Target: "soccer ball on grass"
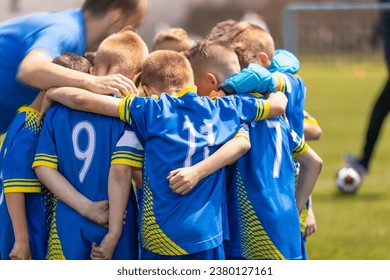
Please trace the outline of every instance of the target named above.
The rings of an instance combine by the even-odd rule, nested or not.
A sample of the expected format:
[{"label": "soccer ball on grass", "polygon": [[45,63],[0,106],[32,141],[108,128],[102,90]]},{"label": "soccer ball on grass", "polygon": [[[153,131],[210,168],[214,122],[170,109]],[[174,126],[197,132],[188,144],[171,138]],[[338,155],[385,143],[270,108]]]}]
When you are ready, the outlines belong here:
[{"label": "soccer ball on grass", "polygon": [[360,186],[362,181],[362,179],[360,175],[354,168],[346,166],[342,166],[337,172],[336,177],[336,184],[339,190],[343,193],[355,193]]}]

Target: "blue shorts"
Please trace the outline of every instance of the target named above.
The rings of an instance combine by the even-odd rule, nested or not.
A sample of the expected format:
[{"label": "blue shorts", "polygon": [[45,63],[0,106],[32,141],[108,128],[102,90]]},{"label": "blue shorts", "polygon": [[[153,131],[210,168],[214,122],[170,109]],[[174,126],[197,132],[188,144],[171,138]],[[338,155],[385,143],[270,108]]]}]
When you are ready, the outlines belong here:
[{"label": "blue shorts", "polygon": [[222,244],[212,249],[199,252],[185,255],[171,256],[167,256],[154,253],[142,247],[141,250],[141,259],[144,260],[225,260],[225,255],[223,246]]},{"label": "blue shorts", "polygon": [[[53,259],[82,260],[91,259],[90,255],[92,248],[92,243],[100,244],[106,233],[107,229],[84,218],[75,211],[60,201],[55,210],[55,222],[51,226],[51,230],[49,235],[48,258]],[[133,260],[138,258],[138,238],[137,211],[134,197],[131,197],[128,202],[126,219],[123,227],[122,234],[114,251],[112,259],[117,260]]]}]

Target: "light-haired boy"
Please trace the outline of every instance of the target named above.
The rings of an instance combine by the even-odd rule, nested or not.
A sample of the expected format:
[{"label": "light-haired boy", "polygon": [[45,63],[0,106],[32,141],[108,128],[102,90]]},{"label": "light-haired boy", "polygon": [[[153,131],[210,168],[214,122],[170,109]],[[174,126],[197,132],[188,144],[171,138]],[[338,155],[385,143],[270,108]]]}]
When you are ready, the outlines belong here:
[{"label": "light-haired boy", "polygon": [[[73,110],[57,103],[46,114],[33,166],[41,181],[56,194],[64,195],[65,189],[59,189],[53,179],[56,174],[62,174],[81,193],[93,201],[103,199],[109,199],[109,221],[108,230],[101,226],[90,222],[74,211],[65,201],[59,200],[55,209],[56,221],[52,226],[50,234],[49,257],[53,259],[90,259],[93,244],[102,242],[101,252],[95,258],[134,259],[138,258],[138,249],[136,220],[137,208],[134,195],[131,191],[131,166],[141,167],[142,149],[133,141],[136,137],[134,132],[122,122],[117,119],[95,114]],[[147,47],[143,40],[131,29],[126,28],[106,38],[99,47],[95,59],[92,73],[96,75],[105,75],[113,73],[121,74],[131,79],[135,79],[147,55]],[[125,211],[127,211],[124,228],[123,219]],[[112,97],[106,97],[110,99],[117,99]]]}]

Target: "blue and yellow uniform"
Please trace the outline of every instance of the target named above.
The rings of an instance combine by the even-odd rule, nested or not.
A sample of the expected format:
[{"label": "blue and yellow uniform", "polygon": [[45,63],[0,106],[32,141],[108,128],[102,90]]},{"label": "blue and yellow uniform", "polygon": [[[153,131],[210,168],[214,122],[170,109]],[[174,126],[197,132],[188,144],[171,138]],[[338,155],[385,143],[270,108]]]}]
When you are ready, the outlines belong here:
[{"label": "blue and yellow uniform", "polygon": [[[59,104],[50,109],[46,115],[34,161],[34,167],[45,166],[56,169],[81,193],[92,201],[108,200],[108,176],[110,164],[124,164],[135,167],[141,167],[143,157],[142,151],[132,139],[135,135],[131,128],[116,118],[90,113],[73,110]],[[107,229],[87,220],[73,209],[58,199],[54,208],[54,212],[49,234],[48,259],[90,259],[90,254],[93,242],[99,243],[107,232]],[[137,213],[135,197],[132,191],[127,207],[126,223],[116,249],[113,255],[113,259],[136,259],[138,254],[136,217]]]},{"label": "blue and yellow uniform", "polygon": [[[212,100],[207,97],[200,97],[195,93],[195,89],[191,87],[182,90],[175,98],[164,93],[158,98],[139,98],[132,96],[124,98],[121,103],[119,113],[121,119],[134,125],[135,130],[144,148],[143,180],[142,197],[140,207],[140,233],[142,249],[142,258],[148,259],[157,258],[184,259],[209,258],[205,255],[197,256],[203,252],[222,246],[225,207],[225,183],[224,168],[201,180],[193,190],[184,196],[174,193],[170,188],[166,179],[170,171],[185,166],[190,166],[199,162],[216,151],[221,145],[236,135],[242,123],[263,119],[269,114],[269,103],[266,101],[234,96]],[[224,258],[222,253],[218,258]]]},{"label": "blue and yellow uniform", "polygon": [[282,117],[269,119],[251,124],[249,132],[252,145],[251,149],[236,162],[230,169],[232,178],[231,184],[228,185],[228,209],[231,240],[224,242],[227,258],[262,259],[301,259],[299,216],[295,200],[295,181],[293,161],[292,155],[296,157],[307,151],[308,146],[290,127],[287,121]]},{"label": "blue and yellow uniform", "polygon": [[12,121],[18,108],[25,104],[30,104],[38,94],[39,90],[26,85],[17,80],[16,76],[20,63],[29,52],[34,49],[38,49],[50,55],[53,59],[64,52],[71,52],[83,55],[86,50],[85,18],[81,9],[50,13],[37,13],[19,17],[0,23],[0,79],[2,82],[2,90],[0,94],[0,109],[1,113],[0,124],[0,133],[4,133]]},{"label": "blue and yellow uniform", "polygon": [[9,259],[9,255],[14,245],[15,239],[11,220],[7,208],[5,194],[10,193],[25,193],[26,214],[30,245],[31,254],[33,259],[44,259],[46,254],[48,225],[47,220],[48,216],[46,211],[49,203],[50,194],[46,188],[42,186],[31,166],[34,159],[35,152],[38,142],[40,127],[36,125],[36,120],[39,112],[32,108],[27,106],[23,106],[19,110],[6,135],[1,149],[0,162],[1,177],[0,216],[0,255],[1,259]]}]

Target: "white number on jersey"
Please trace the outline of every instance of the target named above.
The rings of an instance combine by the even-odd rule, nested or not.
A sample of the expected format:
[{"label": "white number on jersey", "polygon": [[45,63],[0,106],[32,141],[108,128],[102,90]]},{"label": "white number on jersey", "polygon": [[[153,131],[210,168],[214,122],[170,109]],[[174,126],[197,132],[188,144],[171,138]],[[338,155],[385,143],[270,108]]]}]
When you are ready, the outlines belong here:
[{"label": "white number on jersey", "polygon": [[276,130],[276,141],[275,146],[276,144],[276,150],[274,162],[273,167],[273,177],[275,178],[279,178],[281,165],[282,155],[282,134],[281,130],[280,123],[277,121],[266,120],[268,128],[275,128]]},{"label": "white number on jersey", "polygon": [[[183,129],[188,129],[188,143],[189,141],[188,147],[186,159],[185,158],[184,165],[186,167],[190,167],[192,163],[191,157],[195,154],[196,149],[196,145],[195,141],[196,137],[196,131],[192,122],[188,121],[184,121]],[[208,145],[204,148],[204,152],[203,153],[205,158],[209,157],[210,152],[208,146],[209,146],[213,146],[215,143],[215,136],[213,132],[213,128],[212,124],[205,124],[200,127],[200,132],[206,136],[207,138]]]},{"label": "white number on jersey", "polygon": [[[84,161],[84,163],[79,173],[79,179],[82,184],[91,164],[94,156],[95,148],[95,132],[94,128],[92,124],[86,121],[81,121],[73,128],[72,135],[72,141],[73,145],[74,153],[77,159]],[[82,131],[84,131],[87,133],[88,143],[85,150],[81,150],[79,144],[79,136]]]}]

